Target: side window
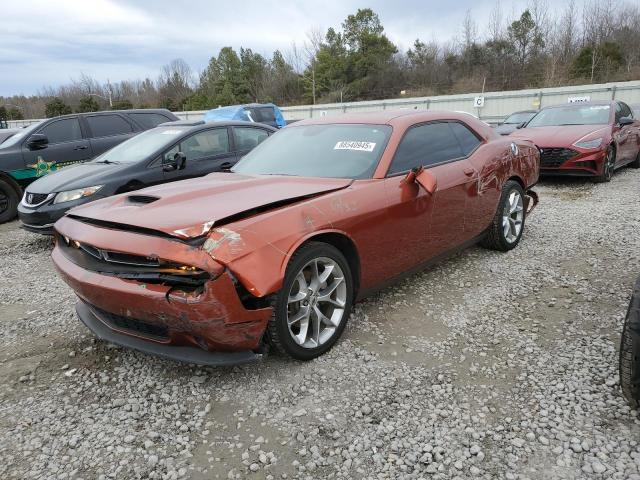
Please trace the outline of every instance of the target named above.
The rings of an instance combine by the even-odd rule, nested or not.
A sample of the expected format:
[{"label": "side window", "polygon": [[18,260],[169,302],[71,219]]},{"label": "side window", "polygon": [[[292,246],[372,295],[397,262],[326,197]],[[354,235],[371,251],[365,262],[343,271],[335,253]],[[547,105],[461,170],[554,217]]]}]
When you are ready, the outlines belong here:
[{"label": "side window", "polygon": [[47,125],[39,132],[47,136],[50,144],[53,144],[80,140],[82,139],[82,135],[78,118],[67,118],[55,121]]},{"label": "side window", "polygon": [[620,119],[621,118],[625,115],[622,114],[622,108],[619,102],[616,102],[615,107],[615,123],[618,123]]},{"label": "side window", "polygon": [[94,138],[128,133],[132,132],[132,127],[128,122],[118,115],[96,115],[94,116],[87,116],[86,118]]},{"label": "side window", "polygon": [[619,102],[620,107],[621,111],[621,117],[629,117],[633,118],[633,114],[631,110],[628,105],[623,102]]},{"label": "side window", "polygon": [[409,129],[401,141],[397,149],[388,173],[393,174],[406,171],[419,166],[429,166],[464,156],[459,143],[448,123],[442,122],[422,125]]},{"label": "side window", "polygon": [[465,125],[461,123],[456,122],[452,122],[449,124],[452,130],[460,145],[462,152],[463,156],[469,155],[482,141]]},{"label": "side window", "polygon": [[229,141],[226,127],[199,132],[182,141],[180,145],[182,152],[186,155],[187,161],[228,153],[229,151]]},{"label": "side window", "polygon": [[180,145],[178,144],[168,150],[163,156],[162,164],[174,162],[173,161],[174,157],[176,153],[180,152]]},{"label": "side window", "polygon": [[138,123],[145,129],[149,129],[153,128],[162,123],[172,121],[171,119],[161,114],[157,113],[129,113],[128,115],[132,118]]},{"label": "side window", "polygon": [[267,138],[268,138],[269,132],[260,128],[242,127],[234,127],[235,147],[237,151],[251,150]]}]

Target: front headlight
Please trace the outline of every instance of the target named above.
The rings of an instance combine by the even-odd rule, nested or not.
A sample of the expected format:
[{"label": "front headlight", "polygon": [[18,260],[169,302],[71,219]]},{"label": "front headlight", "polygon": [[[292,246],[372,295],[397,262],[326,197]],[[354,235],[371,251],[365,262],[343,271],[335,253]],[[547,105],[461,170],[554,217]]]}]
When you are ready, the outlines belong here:
[{"label": "front headlight", "polygon": [[94,194],[104,186],[102,185],[98,185],[96,186],[86,187],[84,188],[61,192],[58,193],[55,198],[53,203],[56,204],[71,201],[90,196]]},{"label": "front headlight", "polygon": [[601,138],[597,138],[599,139],[596,139],[584,141],[581,140],[575,143],[574,142],[574,146],[585,149],[593,149],[598,148],[602,145],[603,139]]}]

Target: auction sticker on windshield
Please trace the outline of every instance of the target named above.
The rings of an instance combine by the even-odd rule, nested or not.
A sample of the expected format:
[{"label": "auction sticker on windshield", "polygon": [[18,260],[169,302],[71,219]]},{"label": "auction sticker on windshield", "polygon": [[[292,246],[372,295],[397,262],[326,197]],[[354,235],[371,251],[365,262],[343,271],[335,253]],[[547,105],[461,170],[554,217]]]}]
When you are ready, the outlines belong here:
[{"label": "auction sticker on windshield", "polygon": [[340,141],[335,145],[334,150],[351,150],[372,152],[376,146],[375,142],[348,141]]}]

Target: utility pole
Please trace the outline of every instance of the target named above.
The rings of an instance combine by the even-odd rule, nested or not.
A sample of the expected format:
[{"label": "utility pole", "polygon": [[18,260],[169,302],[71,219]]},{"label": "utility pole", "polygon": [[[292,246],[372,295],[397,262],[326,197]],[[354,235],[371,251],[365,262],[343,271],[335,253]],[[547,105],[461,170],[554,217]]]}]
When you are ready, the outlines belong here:
[{"label": "utility pole", "polygon": [[113,109],[112,94],[111,86],[110,83],[109,79],[107,79],[108,93],[108,97],[110,108]]}]

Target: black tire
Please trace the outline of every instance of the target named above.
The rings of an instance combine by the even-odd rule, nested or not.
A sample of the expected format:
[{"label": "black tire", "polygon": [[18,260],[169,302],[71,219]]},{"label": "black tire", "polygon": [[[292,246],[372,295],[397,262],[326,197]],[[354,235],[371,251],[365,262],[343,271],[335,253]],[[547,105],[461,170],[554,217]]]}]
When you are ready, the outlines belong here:
[{"label": "black tire", "polygon": [[20,199],[19,194],[11,184],[0,178],[0,223],[4,223],[11,220],[17,216],[17,209]]},{"label": "black tire", "polygon": [[[266,340],[279,352],[298,360],[309,361],[329,351],[340,337],[346,326],[352,308],[354,293],[352,274],[347,261],[342,253],[332,245],[320,242],[309,242],[301,247],[292,257],[288,264],[283,285],[280,291],[272,297],[272,304],[274,312],[268,324]],[[324,343],[314,348],[303,347],[294,340],[287,324],[288,318],[288,303],[289,295],[298,274],[311,260],[323,257],[330,259],[337,263],[343,273],[346,286],[346,300],[343,314],[339,326],[335,328],[333,335]]]},{"label": "black tire", "polygon": [[506,252],[516,247],[520,241],[525,228],[526,212],[523,208],[522,222],[519,233],[514,241],[510,241],[506,238],[503,227],[503,212],[512,192],[517,192],[521,197],[524,203],[525,194],[523,189],[519,183],[513,180],[509,180],[504,184],[496,212],[489,228],[484,238],[480,244],[486,248]]},{"label": "black tire", "polygon": [[630,169],[631,168],[637,169],[640,168],[640,151],[639,151],[634,161],[632,161],[629,165]]},{"label": "black tire", "polygon": [[623,394],[632,407],[636,408],[640,407],[640,278],[635,285],[625,320],[622,333],[621,339],[619,363],[619,370],[620,382]]},{"label": "black tire", "polygon": [[610,182],[614,172],[615,166],[616,151],[614,147],[610,145],[607,149],[606,152],[605,158],[603,162],[603,169],[602,173],[595,178],[596,182],[601,183],[605,183]]}]

